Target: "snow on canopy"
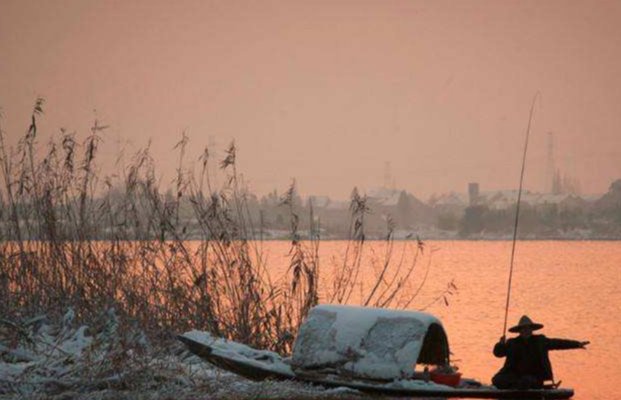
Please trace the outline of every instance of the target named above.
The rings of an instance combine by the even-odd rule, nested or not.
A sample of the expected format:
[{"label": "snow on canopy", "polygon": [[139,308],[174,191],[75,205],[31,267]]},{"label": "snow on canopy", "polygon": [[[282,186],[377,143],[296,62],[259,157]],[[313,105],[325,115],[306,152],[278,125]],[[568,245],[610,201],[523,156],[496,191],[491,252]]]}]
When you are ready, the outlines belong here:
[{"label": "snow on canopy", "polygon": [[291,362],[293,368],[297,370],[332,370],[336,373],[360,378],[390,380],[413,376],[415,364],[448,364],[449,350],[447,338],[441,323],[436,317],[427,313],[384,309],[335,305],[319,305],[311,310],[307,319],[300,329],[295,342]]}]

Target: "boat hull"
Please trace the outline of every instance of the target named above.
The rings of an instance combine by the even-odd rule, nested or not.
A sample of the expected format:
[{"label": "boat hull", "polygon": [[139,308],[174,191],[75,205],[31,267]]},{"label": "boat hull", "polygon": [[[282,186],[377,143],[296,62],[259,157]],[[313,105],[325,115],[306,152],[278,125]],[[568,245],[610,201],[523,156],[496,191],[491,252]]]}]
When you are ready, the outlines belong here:
[{"label": "boat hull", "polygon": [[254,381],[271,380],[291,380],[297,377],[293,374],[280,373],[267,367],[263,368],[259,365],[250,365],[242,361],[214,352],[212,347],[208,345],[183,336],[178,336],[178,339],[186,345],[191,352],[206,361],[220,368],[234,373]]},{"label": "boat hull", "polygon": [[489,386],[476,387],[440,388],[427,389],[389,386],[385,383],[378,383],[347,379],[334,375],[312,375],[291,373],[273,370],[268,364],[262,365],[255,361],[250,363],[216,351],[209,345],[184,336],[179,336],[178,339],[186,345],[191,352],[208,362],[218,367],[255,381],[270,380],[291,380],[311,383],[327,387],[346,387],[365,392],[390,396],[417,397],[500,399],[570,399],[574,393],[573,389],[566,388],[537,390],[502,390]]}]

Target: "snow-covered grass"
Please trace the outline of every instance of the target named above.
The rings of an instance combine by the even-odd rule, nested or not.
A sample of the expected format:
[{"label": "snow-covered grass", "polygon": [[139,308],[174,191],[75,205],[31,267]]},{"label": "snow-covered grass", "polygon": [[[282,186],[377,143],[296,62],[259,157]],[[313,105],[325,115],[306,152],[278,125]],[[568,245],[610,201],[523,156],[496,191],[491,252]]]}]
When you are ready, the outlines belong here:
[{"label": "snow-covered grass", "polygon": [[[83,143],[74,133],[63,132],[42,149],[37,139],[38,123],[43,113],[43,98],[35,101],[27,132],[13,149],[4,142],[5,132],[0,128],[0,370],[0,391],[4,396],[29,397],[52,393],[88,393],[105,390],[132,391],[136,394],[150,393],[151,387],[169,387],[176,397],[192,392],[197,385],[206,385],[209,393],[218,393],[214,377],[198,382],[181,379],[187,363],[171,346],[173,334],[197,328],[262,349],[289,354],[298,328],[320,296],[328,303],[357,303],[370,306],[408,308],[427,279],[428,263],[419,284],[413,291],[410,284],[424,243],[404,244],[402,252],[394,251],[394,223],[388,217],[386,239],[378,256],[373,249],[367,249],[364,218],[369,212],[366,196],[352,191],[350,236],[344,256],[322,263],[323,275],[332,272],[328,281],[319,273],[319,235],[301,241],[299,197],[293,184],[280,201],[290,219],[290,263],[285,273],[272,272],[255,229],[260,216],[250,208],[252,199],[237,170],[235,145],[231,142],[223,160],[212,160],[206,147],[200,166],[188,165],[185,155],[188,139],[184,134],[176,146],[179,164],[172,189],[159,186],[154,161],[147,148],[137,152],[129,163],[118,171],[102,171],[97,167],[98,147],[106,126],[95,121]],[[213,162],[218,163],[225,178],[217,187],[209,174]],[[43,317],[24,321],[25,315],[47,314],[53,321]],[[361,272],[367,264],[373,268],[373,280]],[[311,207],[308,221],[316,221]],[[69,305],[74,309],[61,318]],[[111,310],[101,317],[100,310]]]},{"label": "snow-covered grass", "polygon": [[[44,316],[17,324],[3,319],[0,327],[0,399],[176,399],[282,399],[319,399],[359,397],[361,393],[345,388],[329,389],[293,382],[254,382],[216,368],[188,352],[183,345],[175,341],[162,345],[152,345],[139,330],[120,332],[114,310],[109,310],[92,326],[74,326],[73,311],[69,310],[61,322],[55,323],[48,321]],[[13,333],[11,343],[6,339]]]}]

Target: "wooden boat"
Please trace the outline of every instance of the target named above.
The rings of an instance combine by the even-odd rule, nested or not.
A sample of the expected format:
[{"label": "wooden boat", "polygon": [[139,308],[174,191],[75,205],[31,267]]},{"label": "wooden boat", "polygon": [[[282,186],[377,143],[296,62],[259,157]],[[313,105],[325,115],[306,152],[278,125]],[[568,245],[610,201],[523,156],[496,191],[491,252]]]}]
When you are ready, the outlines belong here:
[{"label": "wooden boat", "polygon": [[[317,306],[309,313],[309,317],[300,329],[291,358],[284,358],[273,352],[254,349],[239,343],[213,337],[205,332],[191,331],[177,337],[191,352],[218,367],[255,381],[270,380],[290,380],[306,382],[327,387],[345,387],[365,392],[393,396],[452,398],[534,399],[567,399],[573,396],[573,390],[560,388],[533,390],[502,390],[465,378],[455,387],[439,384],[423,379],[413,371],[412,365],[421,364],[447,365],[448,361],[448,342],[440,322],[433,316],[423,313],[356,307],[334,306]],[[347,351],[341,351],[343,335],[339,336],[338,328],[351,328],[344,333],[347,338]],[[352,348],[351,343],[362,343],[360,348]],[[391,364],[382,365],[380,360],[391,360]],[[345,354],[346,360],[338,359]],[[390,359],[396,353],[396,359]],[[379,368],[373,368],[379,362]]]}]

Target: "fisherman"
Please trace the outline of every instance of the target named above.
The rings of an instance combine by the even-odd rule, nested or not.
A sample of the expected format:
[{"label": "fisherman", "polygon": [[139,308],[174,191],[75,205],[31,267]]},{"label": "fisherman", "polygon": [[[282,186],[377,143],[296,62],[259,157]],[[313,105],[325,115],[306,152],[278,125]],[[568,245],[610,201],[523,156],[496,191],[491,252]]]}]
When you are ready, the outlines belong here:
[{"label": "fisherman", "polygon": [[532,335],[533,331],[543,328],[543,324],[535,323],[528,316],[523,315],[517,325],[509,329],[510,332],[519,333],[517,337],[507,340],[504,335],[494,347],[493,352],[497,358],[506,357],[505,364],[492,379],[493,385],[500,389],[540,389],[544,387],[544,381],[553,379],[552,369],[548,354],[548,350],[556,350],[585,348],[591,342],[548,338],[543,335]]}]

